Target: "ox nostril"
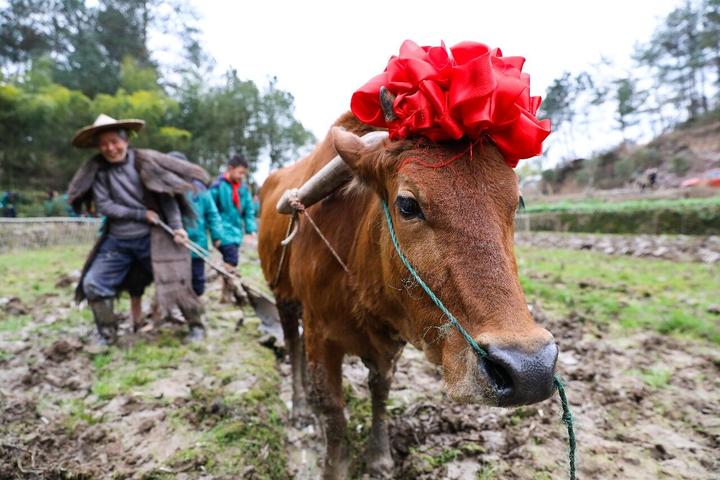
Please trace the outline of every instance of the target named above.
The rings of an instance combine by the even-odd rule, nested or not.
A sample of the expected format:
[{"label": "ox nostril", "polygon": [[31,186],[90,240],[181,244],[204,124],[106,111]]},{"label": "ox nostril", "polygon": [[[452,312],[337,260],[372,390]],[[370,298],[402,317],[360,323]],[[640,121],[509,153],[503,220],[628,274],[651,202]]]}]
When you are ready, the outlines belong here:
[{"label": "ox nostril", "polygon": [[498,405],[503,406],[514,406],[535,403],[548,398],[553,392],[553,378],[558,349],[553,341],[531,352],[509,347],[490,346],[486,348],[488,355],[481,360],[481,365],[487,377],[489,385],[493,389]]},{"label": "ox nostril", "polygon": [[488,357],[482,359],[482,365],[491,383],[491,385],[498,394],[504,396],[510,393],[513,385],[512,377],[503,365],[495,362]]}]

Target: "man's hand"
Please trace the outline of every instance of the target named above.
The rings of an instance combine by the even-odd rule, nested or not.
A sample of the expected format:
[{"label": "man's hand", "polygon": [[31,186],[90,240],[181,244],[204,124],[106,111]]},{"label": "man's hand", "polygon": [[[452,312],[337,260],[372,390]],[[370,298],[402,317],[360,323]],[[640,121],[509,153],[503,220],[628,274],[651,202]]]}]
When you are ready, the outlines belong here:
[{"label": "man's hand", "polygon": [[148,224],[155,225],[158,223],[160,219],[157,213],[151,210],[146,210],[145,215],[146,220]]},{"label": "man's hand", "polygon": [[213,244],[216,249],[219,249],[220,245],[221,247],[221,242],[220,240],[216,240]]},{"label": "man's hand", "polygon": [[186,244],[189,239],[187,232],[183,229],[181,228],[174,231],[174,240],[177,244],[184,245]]},{"label": "man's hand", "polygon": [[256,234],[254,233],[249,233],[244,235],[244,243],[248,243],[253,244],[256,242]]}]

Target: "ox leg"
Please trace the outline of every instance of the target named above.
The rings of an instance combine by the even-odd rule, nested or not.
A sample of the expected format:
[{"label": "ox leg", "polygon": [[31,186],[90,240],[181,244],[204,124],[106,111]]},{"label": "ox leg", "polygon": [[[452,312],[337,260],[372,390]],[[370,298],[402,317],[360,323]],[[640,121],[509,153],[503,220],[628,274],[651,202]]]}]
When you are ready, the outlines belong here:
[{"label": "ox leg", "polygon": [[310,417],[305,390],[305,352],[303,339],[299,331],[300,305],[295,302],[290,302],[284,301],[277,304],[278,310],[280,315],[284,338],[291,366],[292,384],[292,411],[291,416],[293,420],[302,421]]},{"label": "ox leg", "polygon": [[367,460],[367,470],[372,477],[390,478],[393,471],[394,463],[391,455],[388,431],[386,403],[388,398],[394,370],[394,360],[383,365],[368,359],[363,359],[364,364],[369,368],[368,383],[372,404],[372,424],[368,441]]},{"label": "ox leg", "polygon": [[323,476],[323,480],[339,480],[347,478],[349,462],[349,445],[347,437],[347,424],[343,408],[344,404],[342,393],[342,361],[344,354],[340,348],[329,342],[323,342],[323,345],[308,345],[308,377],[310,389],[310,400],[319,418],[326,445],[326,452]]}]

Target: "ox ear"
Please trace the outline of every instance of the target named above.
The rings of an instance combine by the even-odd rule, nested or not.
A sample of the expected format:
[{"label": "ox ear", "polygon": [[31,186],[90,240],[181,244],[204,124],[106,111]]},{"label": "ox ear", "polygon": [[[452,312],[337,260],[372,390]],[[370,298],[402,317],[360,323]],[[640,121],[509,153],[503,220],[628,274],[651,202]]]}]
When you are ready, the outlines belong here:
[{"label": "ox ear", "polygon": [[353,133],[347,131],[339,127],[333,127],[332,132],[334,148],[339,155],[351,169],[355,170],[359,166],[358,163],[366,147],[361,138]]},{"label": "ox ear", "polygon": [[383,150],[377,146],[388,136],[384,133],[376,132],[368,134],[362,138],[339,127],[333,127],[332,132],[334,148],[338,154],[353,172],[354,177],[362,183],[381,189],[384,179],[383,171],[380,159]]}]

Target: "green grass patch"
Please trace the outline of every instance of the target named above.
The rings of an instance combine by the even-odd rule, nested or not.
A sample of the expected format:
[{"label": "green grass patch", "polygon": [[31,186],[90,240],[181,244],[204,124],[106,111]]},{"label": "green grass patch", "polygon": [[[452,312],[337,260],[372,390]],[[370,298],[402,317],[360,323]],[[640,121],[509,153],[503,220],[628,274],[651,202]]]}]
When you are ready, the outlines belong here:
[{"label": "green grass patch", "polygon": [[92,388],[93,393],[101,400],[108,400],[120,394],[128,393],[146,385],[163,376],[165,369],[172,368],[191,350],[183,344],[170,332],[164,332],[158,338],[151,341],[139,341],[124,351],[114,346],[106,352],[93,357],[92,362],[95,373],[95,381]]},{"label": "green grass patch", "polygon": [[645,370],[630,370],[628,374],[636,376],[642,380],[645,384],[654,389],[660,389],[667,386],[672,375],[672,370],[663,368],[653,368]]},{"label": "green grass patch", "polygon": [[614,202],[603,200],[577,201],[529,205],[523,214],[520,225],[528,224],[531,230],[631,234],[668,234],[713,235],[720,234],[720,195],[708,198],[649,200],[641,200]]},{"label": "green grass patch", "polygon": [[497,480],[497,468],[493,465],[483,465],[476,473],[476,480]]},{"label": "green grass patch", "polygon": [[593,199],[565,201],[547,203],[543,202],[526,202],[525,212],[529,213],[550,212],[615,212],[645,210],[674,209],[683,210],[707,207],[720,207],[720,195],[711,197],[703,198],[669,199],[654,199],[611,201],[604,199]]},{"label": "green grass patch", "polygon": [[720,274],[716,265],[627,257],[611,257],[598,252],[518,247],[517,254],[521,283],[529,301],[537,301],[544,309],[559,315],[574,314],[585,321],[631,329],[650,328],[662,333],[705,339],[720,344],[720,328],[717,317],[708,311],[709,307],[717,302],[717,294],[720,290]]},{"label": "green grass patch", "polygon": [[25,328],[31,322],[32,318],[28,315],[17,315],[15,316],[11,316],[4,319],[0,319],[0,333],[13,333],[18,332]]},{"label": "green grass patch", "polygon": [[93,425],[101,422],[103,419],[96,418],[92,413],[88,411],[84,402],[82,399],[73,399],[63,403],[62,407],[66,414],[65,427],[72,432],[81,424],[88,425]]},{"label": "green grass patch", "polygon": [[61,276],[82,268],[86,256],[89,250],[89,245],[61,245],[35,250],[14,252],[0,255],[0,276],[3,280],[0,284],[0,296],[17,296],[26,304],[31,300],[39,295],[59,292],[55,285]]}]

